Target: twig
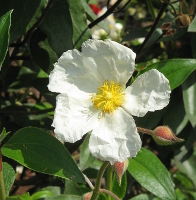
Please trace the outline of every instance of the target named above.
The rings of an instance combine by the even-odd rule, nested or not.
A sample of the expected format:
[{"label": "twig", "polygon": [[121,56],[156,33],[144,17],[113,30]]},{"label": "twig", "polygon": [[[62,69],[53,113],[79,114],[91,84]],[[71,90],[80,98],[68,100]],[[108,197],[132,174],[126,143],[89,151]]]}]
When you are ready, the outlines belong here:
[{"label": "twig", "polygon": [[88,26],[90,29],[106,18],[111,14],[112,14],[115,9],[122,1],[123,0],[119,0],[112,6],[101,16],[88,25]]},{"label": "twig", "polygon": [[[168,4],[164,3],[163,4],[160,11],[159,12],[155,21],[151,28],[151,29],[147,35],[144,41],[139,48],[137,52],[137,58],[138,57],[141,52],[145,46],[146,44],[149,40],[156,28],[159,22],[162,15],[166,8]],[[137,59],[136,57],[136,61]]]}]

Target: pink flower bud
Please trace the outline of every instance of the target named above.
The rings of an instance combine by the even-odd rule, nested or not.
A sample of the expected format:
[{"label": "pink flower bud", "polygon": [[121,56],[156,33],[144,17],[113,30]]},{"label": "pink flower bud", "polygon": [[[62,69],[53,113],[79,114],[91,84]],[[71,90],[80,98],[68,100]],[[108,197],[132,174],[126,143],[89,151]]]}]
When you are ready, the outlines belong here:
[{"label": "pink flower bud", "polygon": [[156,143],[160,145],[169,145],[180,142],[182,142],[185,140],[176,137],[170,128],[166,126],[160,126],[156,128],[153,132],[152,136]]},{"label": "pink flower bud", "polygon": [[118,162],[118,161],[114,163],[113,168],[113,170],[117,177],[119,183],[119,187],[121,184],[121,180],[123,175],[127,168],[129,164],[129,162],[127,158],[124,162]]},{"label": "pink flower bud", "polygon": [[82,200],[90,200],[92,195],[92,192],[87,192],[89,193],[85,193],[83,196]]}]

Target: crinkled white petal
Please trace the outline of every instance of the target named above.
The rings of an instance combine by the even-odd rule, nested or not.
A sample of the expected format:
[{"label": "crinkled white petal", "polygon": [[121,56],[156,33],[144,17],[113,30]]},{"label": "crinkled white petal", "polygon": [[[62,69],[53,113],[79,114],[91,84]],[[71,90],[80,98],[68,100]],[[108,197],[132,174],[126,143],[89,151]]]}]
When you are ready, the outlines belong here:
[{"label": "crinkled white petal", "polygon": [[102,84],[104,80],[101,79],[97,66],[92,58],[88,58],[83,56],[79,51],[74,49],[75,50],[70,50],[62,54],[57,63],[54,64],[54,68],[49,77],[49,82],[48,89],[53,92],[66,93],[72,93],[74,89],[74,92],[80,90],[89,93],[95,93],[97,92],[97,88]]},{"label": "crinkled white petal", "polygon": [[89,57],[93,58],[101,76],[103,80],[114,81],[114,83],[118,83],[120,82],[122,86],[126,86],[125,85],[131,76],[134,71],[135,67],[135,60],[136,54],[130,49],[116,42],[109,40],[104,41],[98,40],[88,40],[82,44],[82,53],[85,57]]},{"label": "crinkled white petal", "polygon": [[123,162],[126,158],[131,157],[136,157],[137,153],[141,148],[141,140],[136,128],[135,122],[131,116],[121,108],[116,110],[111,114],[106,114],[99,119],[99,125],[95,128],[93,130],[90,137],[89,146],[91,153],[94,157],[98,158],[104,161],[109,161],[113,165],[116,161]]},{"label": "crinkled white petal", "polygon": [[96,125],[98,120],[98,112],[93,110],[91,101],[88,94],[81,92],[74,95],[61,94],[57,96],[57,101],[56,106],[53,123],[52,126],[55,128],[54,131],[56,135],[59,140],[73,143],[82,138],[83,135],[92,130],[92,128],[97,126]]},{"label": "crinkled white petal", "polygon": [[168,79],[161,73],[157,70],[153,69],[141,75],[134,81],[132,85],[126,88],[125,93],[125,101],[122,106],[126,111],[132,115],[140,117],[144,116],[148,111],[153,111],[162,109],[166,106],[168,105],[171,91],[170,88]]}]

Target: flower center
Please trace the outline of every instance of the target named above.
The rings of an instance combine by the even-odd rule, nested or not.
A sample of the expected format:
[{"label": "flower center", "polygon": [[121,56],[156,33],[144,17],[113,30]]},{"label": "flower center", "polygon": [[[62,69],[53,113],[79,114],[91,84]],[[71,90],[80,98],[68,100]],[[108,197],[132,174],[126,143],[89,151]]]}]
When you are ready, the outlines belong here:
[{"label": "flower center", "polygon": [[97,94],[93,95],[91,98],[92,101],[94,106],[98,109],[102,109],[103,113],[110,113],[114,111],[117,107],[121,106],[124,101],[124,93],[122,93],[122,87],[120,83],[116,84],[112,81],[109,84],[108,79],[102,86],[98,88]]}]

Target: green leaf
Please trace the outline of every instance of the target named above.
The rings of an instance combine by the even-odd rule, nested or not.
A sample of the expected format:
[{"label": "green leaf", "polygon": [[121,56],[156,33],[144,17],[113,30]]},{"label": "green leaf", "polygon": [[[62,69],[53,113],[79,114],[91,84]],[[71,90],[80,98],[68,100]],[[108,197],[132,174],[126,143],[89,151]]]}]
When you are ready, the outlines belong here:
[{"label": "green leaf", "polygon": [[5,188],[6,194],[6,196],[9,196],[9,192],[14,182],[15,178],[15,172],[11,165],[7,164],[9,163],[3,162],[3,176]]},{"label": "green leaf", "polygon": [[53,4],[49,11],[47,12],[43,21],[40,25],[41,30],[48,35],[48,41],[51,47],[56,54],[57,54],[59,58],[63,52],[73,48],[73,43],[72,39],[73,33],[73,29],[71,17],[69,10],[69,5],[67,0],[55,0]]},{"label": "green leaf", "polygon": [[65,188],[65,192],[63,193],[70,195],[76,195],[81,196],[82,194],[82,192],[81,192],[79,187],[78,184],[70,180],[66,180]]},{"label": "green leaf", "polygon": [[[82,3],[84,7],[85,11],[87,15],[87,17],[91,22],[97,19],[97,15],[95,15],[91,8],[86,2],[85,0],[81,0]],[[97,24],[100,28],[104,29],[108,34],[110,33],[110,29],[108,25],[109,24],[107,24],[103,21],[101,21],[101,22]]]},{"label": "green leaf", "polygon": [[136,196],[132,198],[130,199],[132,200],[157,200],[159,199],[153,196],[154,195],[146,194],[141,194]]},{"label": "green leaf", "polygon": [[187,116],[191,123],[194,128],[196,125],[196,71],[194,71],[187,79],[182,85],[183,91],[183,96],[184,104]]},{"label": "green leaf", "polygon": [[10,10],[10,11],[6,13],[6,14],[1,17],[0,18],[0,71],[2,66],[2,65],[6,55],[8,49],[9,41],[9,35],[11,23],[11,14],[13,10]]},{"label": "green leaf", "polygon": [[188,119],[185,112],[184,105],[181,92],[179,93],[175,92],[171,95],[169,104],[163,118],[163,124],[164,124],[170,127],[171,129],[176,135],[180,133],[187,124],[188,123]]},{"label": "green leaf", "polygon": [[158,124],[165,112],[165,109],[160,110],[155,112],[149,112],[143,117],[139,117],[133,116],[134,119],[137,126],[142,127],[144,127],[148,129],[152,129],[153,128]]},{"label": "green leaf", "polygon": [[47,186],[49,187],[45,187],[40,190],[43,191],[49,191],[53,193],[55,197],[56,196],[57,196],[61,194],[61,188],[57,186]]},{"label": "green leaf", "polygon": [[188,28],[188,32],[196,32],[196,15],[193,20],[189,26]]},{"label": "green leaf", "polygon": [[[68,0],[69,4],[69,9],[72,21],[73,29],[73,40],[74,48],[78,49],[79,48],[80,48],[82,43],[91,37],[90,29],[88,28],[87,23],[87,19],[85,13],[84,8],[82,4],[81,0]],[[78,17],[79,16],[81,17]]]},{"label": "green leaf", "polygon": [[42,190],[44,191],[39,191],[35,193],[31,196],[32,200],[36,200],[47,197],[52,197],[55,195],[53,193],[49,191],[46,191]]},{"label": "green leaf", "polygon": [[125,197],[127,187],[127,183],[126,172],[125,172],[122,177],[121,181],[121,185],[119,187],[119,183],[115,174],[113,180],[112,185],[112,192],[117,195],[120,199],[123,199],[124,195]]},{"label": "green leaf", "polygon": [[12,43],[18,39],[23,35],[25,34],[28,26],[31,22],[34,17],[34,14],[38,19],[37,13],[36,11],[40,9],[43,13],[43,2],[45,2],[45,0],[32,0],[34,1],[28,0],[20,0],[20,4],[18,1],[13,0],[3,1],[5,0],[0,0],[0,15],[5,14],[3,13],[7,12],[12,9],[14,10],[12,14],[12,25],[10,31],[10,43]]},{"label": "green leaf", "polygon": [[80,167],[81,171],[83,171],[89,167],[95,160],[95,157],[92,156],[89,149],[89,142],[90,134],[87,134],[82,146],[80,156]]},{"label": "green leaf", "polygon": [[45,200],[82,200],[82,197],[81,196],[73,195],[61,195],[54,197],[49,197],[43,199]]},{"label": "green leaf", "polygon": [[43,71],[49,74],[50,72],[53,68],[53,64],[57,61],[58,57],[57,55],[50,46],[49,43],[47,35],[43,33],[40,29],[38,29],[33,33],[30,44],[31,53],[36,62],[40,67]]},{"label": "green leaf", "polygon": [[155,195],[162,199],[171,199],[171,200],[175,199],[175,194],[172,181],[166,168],[154,154],[148,150],[147,150],[143,148],[141,150],[135,158],[131,159],[129,159],[129,163],[128,170],[131,175],[146,189]]},{"label": "green leaf", "polygon": [[196,185],[196,175],[195,177],[196,171],[196,156],[194,155],[192,155],[192,156],[182,162],[178,162],[180,161],[174,159],[174,163],[180,171],[184,173],[193,181],[194,185]]},{"label": "green leaf", "polygon": [[156,69],[163,73],[169,81],[171,89],[172,90],[174,89],[183,83],[187,78],[196,68],[196,59],[174,59],[170,60],[167,60],[155,63],[150,65],[144,70],[141,72],[143,73],[152,69]]},{"label": "green leaf", "polygon": [[[190,129],[190,130],[185,128],[185,132],[187,139],[185,139],[185,143],[184,144],[181,148],[176,151],[175,152],[175,158],[174,156],[175,163],[178,163],[180,160],[180,162],[184,162],[186,160],[189,153],[190,152],[192,151],[192,148],[196,140],[196,133],[195,135],[196,128],[194,129]],[[191,125],[190,127],[192,128]]]},{"label": "green leaf", "polygon": [[84,183],[84,178],[81,172],[67,150],[61,142],[51,135],[44,131],[40,129],[32,127],[28,127],[18,130],[14,135],[3,147],[2,150],[3,155],[8,157],[31,169],[45,174],[49,174],[67,179],[68,178],[74,181]]},{"label": "green leaf", "polygon": [[24,193],[26,194],[23,194],[19,196],[17,196],[7,197],[6,200],[32,200],[31,195],[30,197],[29,193]]}]

